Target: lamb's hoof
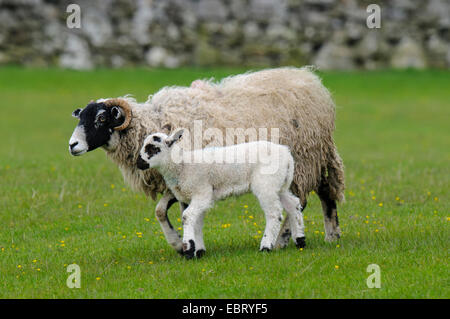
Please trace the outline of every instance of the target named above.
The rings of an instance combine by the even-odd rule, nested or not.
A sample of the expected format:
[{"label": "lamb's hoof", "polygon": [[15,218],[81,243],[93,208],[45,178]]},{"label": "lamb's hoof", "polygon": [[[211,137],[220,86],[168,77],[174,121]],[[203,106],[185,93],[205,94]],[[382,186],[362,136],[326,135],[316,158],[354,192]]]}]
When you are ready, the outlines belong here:
[{"label": "lamb's hoof", "polygon": [[188,250],[188,245],[187,243],[183,243],[183,255],[186,259],[190,259],[194,258],[195,254],[195,243],[193,240],[189,240],[189,248]]},{"label": "lamb's hoof", "polygon": [[260,252],[271,252],[272,249],[268,248],[269,247],[264,247],[260,249]]},{"label": "lamb's hoof", "polygon": [[205,250],[203,249],[198,249],[200,250],[196,251],[195,255],[197,258],[201,258],[205,253]]},{"label": "lamb's hoof", "polygon": [[184,252],[181,248],[181,250],[176,250],[178,254],[181,254],[179,255],[184,256]]},{"label": "lamb's hoof", "polygon": [[306,246],[306,242],[305,237],[297,237],[295,241],[296,247],[300,249],[300,248],[304,248]]}]

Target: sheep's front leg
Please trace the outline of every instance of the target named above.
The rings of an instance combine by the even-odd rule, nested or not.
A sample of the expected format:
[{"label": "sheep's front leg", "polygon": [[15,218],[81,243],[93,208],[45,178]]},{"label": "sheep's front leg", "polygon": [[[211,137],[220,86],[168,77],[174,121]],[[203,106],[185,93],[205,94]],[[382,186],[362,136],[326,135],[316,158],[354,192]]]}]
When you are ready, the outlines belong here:
[{"label": "sheep's front leg", "polygon": [[202,231],[204,215],[206,211],[212,204],[212,192],[206,192],[200,196],[193,198],[187,209],[183,213],[183,253],[188,260],[194,257],[201,257],[205,252],[205,246],[203,240],[203,235]]},{"label": "sheep's front leg", "polygon": [[160,224],[164,234],[167,241],[177,252],[182,253],[183,251],[183,247],[181,238],[177,231],[174,229],[168,218],[167,214],[169,209],[173,204],[177,202],[176,198],[174,196],[170,191],[166,191],[161,199],[158,203],[156,207],[156,217]]}]

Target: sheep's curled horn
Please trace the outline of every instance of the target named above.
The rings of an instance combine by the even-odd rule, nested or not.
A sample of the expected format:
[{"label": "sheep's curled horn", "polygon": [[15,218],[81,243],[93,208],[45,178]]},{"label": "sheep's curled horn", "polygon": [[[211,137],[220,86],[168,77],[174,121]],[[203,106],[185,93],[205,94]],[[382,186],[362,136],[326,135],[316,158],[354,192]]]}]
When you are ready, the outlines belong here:
[{"label": "sheep's curled horn", "polygon": [[115,99],[110,99],[105,101],[104,104],[108,107],[118,106],[119,107],[125,112],[125,119],[123,123],[120,126],[114,127],[114,130],[120,131],[126,129],[129,125],[131,121],[132,115],[131,107],[130,106],[126,100],[118,98],[113,98]]}]

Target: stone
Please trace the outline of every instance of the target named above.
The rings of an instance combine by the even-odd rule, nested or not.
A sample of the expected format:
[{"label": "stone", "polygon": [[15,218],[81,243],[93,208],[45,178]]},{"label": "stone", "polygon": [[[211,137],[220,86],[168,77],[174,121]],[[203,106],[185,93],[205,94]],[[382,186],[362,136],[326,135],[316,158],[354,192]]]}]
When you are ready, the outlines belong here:
[{"label": "stone", "polygon": [[230,5],[230,12],[234,20],[238,20],[243,21],[241,20],[246,20],[247,17],[248,7],[245,1],[239,0],[231,0]]},{"label": "stone", "polygon": [[324,45],[319,51],[313,63],[316,66],[320,69],[325,70],[351,70],[357,68],[353,60],[352,54],[351,50],[344,46],[331,42]]},{"label": "stone", "polygon": [[261,33],[257,24],[258,23],[252,22],[248,22],[244,25],[243,29],[243,33],[245,38],[248,39],[254,39],[258,38],[261,34]]},{"label": "stone", "polygon": [[175,68],[180,66],[180,58],[170,53],[165,49],[161,47],[153,47],[146,53],[145,58],[148,65],[154,67],[158,67]]},{"label": "stone", "polygon": [[268,26],[266,34],[267,38],[273,40],[280,40],[280,39],[292,42],[296,39],[296,33],[281,24],[275,23]]},{"label": "stone", "polygon": [[450,44],[443,41],[440,37],[434,34],[430,36],[427,42],[427,50],[430,57],[429,62],[431,66],[435,67],[444,68],[448,66],[447,57],[450,52]]},{"label": "stone", "polygon": [[270,22],[281,22],[285,20],[287,13],[287,0],[279,0],[275,1],[271,0],[251,0],[249,8],[249,17],[253,20],[257,21]]},{"label": "stone", "polygon": [[111,23],[107,15],[99,10],[93,8],[89,8],[89,10],[84,10],[82,17],[82,26],[81,30],[89,39],[91,44],[96,47],[100,47],[111,40],[112,34],[113,33]]},{"label": "stone", "polygon": [[206,40],[201,40],[197,45],[194,55],[194,63],[195,65],[204,66],[211,66],[218,62],[220,54],[218,50],[210,45],[208,44]]},{"label": "stone", "polygon": [[150,35],[149,28],[153,18],[154,18],[154,11],[151,6],[152,2],[145,0],[138,0],[136,3],[137,9],[133,17],[132,24],[132,35],[135,40],[141,45],[148,45],[150,42]]},{"label": "stone", "polygon": [[198,11],[197,11],[199,18],[205,21],[224,22],[227,16],[228,10],[221,1],[217,0],[200,0],[198,7]]},{"label": "stone", "polygon": [[160,47],[153,47],[145,54],[145,58],[148,65],[155,67],[163,66],[164,64],[165,59],[167,55],[167,51],[164,48]]},{"label": "stone", "polygon": [[79,70],[88,69],[92,69],[94,66],[92,62],[91,55],[87,41],[83,39],[79,36],[72,33],[68,33],[67,36],[66,41],[63,52],[59,60],[59,65],[64,68],[67,68]]},{"label": "stone", "polygon": [[442,27],[450,27],[450,4],[448,0],[431,0],[427,2],[426,10],[422,16],[422,18],[428,18],[428,21],[432,21],[436,23]]},{"label": "stone", "polygon": [[399,69],[409,68],[422,69],[426,67],[427,65],[424,52],[422,47],[416,41],[409,37],[404,37],[394,51],[391,58],[390,63],[393,68],[401,68]]}]

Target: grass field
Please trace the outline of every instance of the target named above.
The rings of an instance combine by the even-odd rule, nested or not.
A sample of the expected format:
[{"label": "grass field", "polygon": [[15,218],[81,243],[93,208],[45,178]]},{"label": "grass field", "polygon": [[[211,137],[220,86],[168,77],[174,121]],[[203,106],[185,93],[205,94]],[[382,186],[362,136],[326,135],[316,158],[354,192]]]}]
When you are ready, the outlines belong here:
[{"label": "grass field", "polygon": [[[325,84],[333,93],[337,106],[337,127],[335,139],[346,167],[346,203],[338,206],[343,236],[338,243],[324,243],[322,213],[317,196],[311,194],[306,212],[307,248],[299,252],[292,243],[286,249],[266,254],[258,252],[260,232],[265,228],[263,214],[253,196],[247,195],[222,202],[206,215],[205,238],[208,253],[200,260],[185,261],[167,244],[154,217],[155,203],[140,194],[132,193],[124,182],[118,169],[100,149],[78,158],[69,156],[68,140],[76,124],[70,113],[93,98],[118,96],[131,93],[140,101],[164,85],[188,85],[193,79],[213,76],[217,78],[243,71],[226,69],[138,70],[101,70],[90,72],[24,69],[10,67],[0,69],[0,96],[1,100],[0,135],[2,139],[0,156],[0,298],[450,298],[449,262],[450,214],[448,201],[450,151],[450,73],[445,71],[379,71],[371,73],[322,73]],[[81,266],[81,289],[70,289],[66,286],[67,266],[73,262]],[[379,264],[381,271],[381,289],[369,289],[366,284],[368,264]],[[169,211],[176,227],[180,227],[178,206]]]}]

